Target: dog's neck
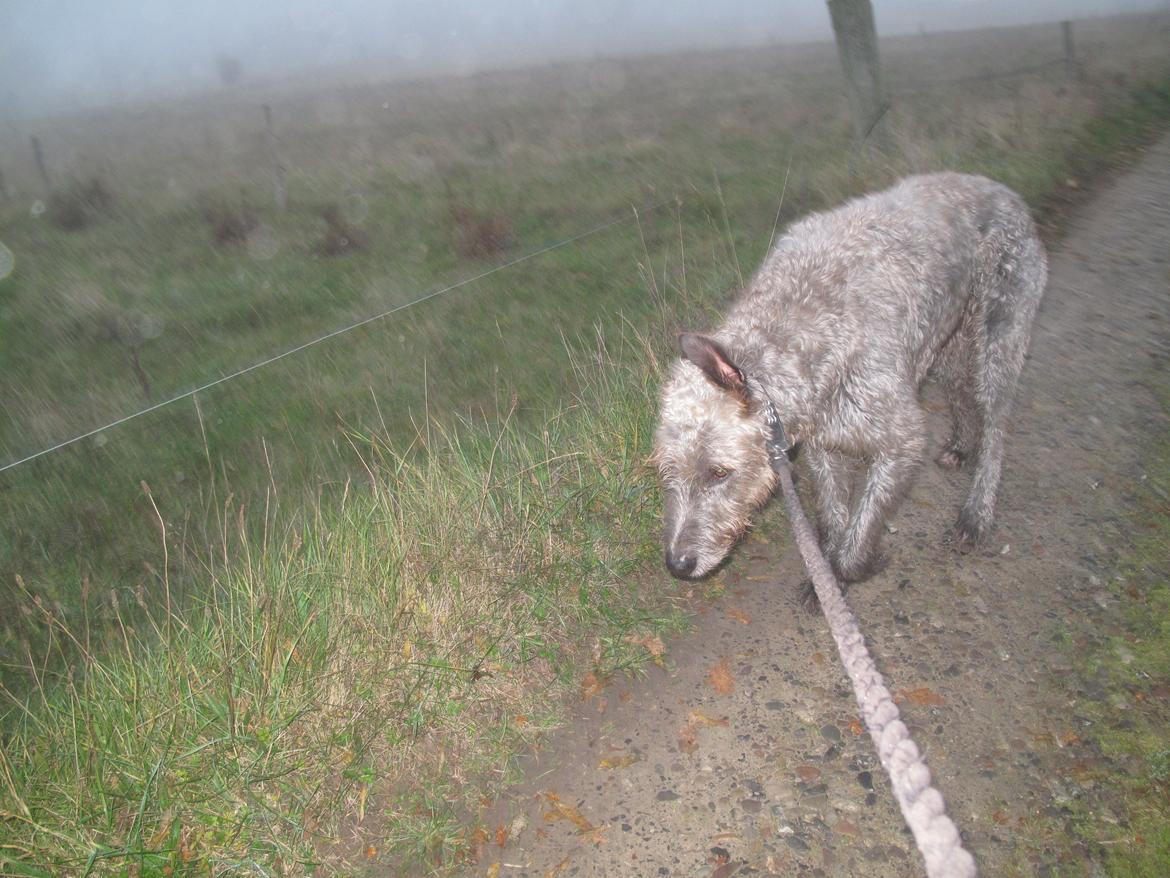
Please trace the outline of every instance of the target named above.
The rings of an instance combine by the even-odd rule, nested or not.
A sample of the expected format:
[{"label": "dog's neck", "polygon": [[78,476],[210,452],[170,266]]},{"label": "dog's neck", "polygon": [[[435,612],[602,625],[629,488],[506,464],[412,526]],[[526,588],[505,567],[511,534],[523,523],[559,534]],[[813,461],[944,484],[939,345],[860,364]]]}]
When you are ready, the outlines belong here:
[{"label": "dog's neck", "polygon": [[814,429],[814,415],[816,408],[814,377],[809,363],[797,352],[778,344],[762,341],[744,349],[743,366],[750,393],[750,404],[771,431],[774,422],[781,426],[787,448],[806,438]]}]

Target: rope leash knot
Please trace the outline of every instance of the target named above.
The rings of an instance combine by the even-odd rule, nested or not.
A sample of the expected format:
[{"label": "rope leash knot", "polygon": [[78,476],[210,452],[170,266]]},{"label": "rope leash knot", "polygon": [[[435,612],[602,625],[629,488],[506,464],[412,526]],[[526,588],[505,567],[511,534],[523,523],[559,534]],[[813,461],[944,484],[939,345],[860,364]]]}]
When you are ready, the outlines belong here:
[{"label": "rope leash knot", "polygon": [[922,856],[928,878],[974,878],[977,873],[974,858],[963,847],[957,828],[946,814],[943,797],[931,784],[931,774],[921,753],[912,740],[887,687],[865,645],[857,620],[847,605],[831,567],[822,554],[811,525],[800,504],[791,475],[788,452],[792,446],[773,404],[763,392],[763,417],[769,432],[766,442],[769,461],[779,479],[797,543],[855,693],[855,697],[903,815]]}]

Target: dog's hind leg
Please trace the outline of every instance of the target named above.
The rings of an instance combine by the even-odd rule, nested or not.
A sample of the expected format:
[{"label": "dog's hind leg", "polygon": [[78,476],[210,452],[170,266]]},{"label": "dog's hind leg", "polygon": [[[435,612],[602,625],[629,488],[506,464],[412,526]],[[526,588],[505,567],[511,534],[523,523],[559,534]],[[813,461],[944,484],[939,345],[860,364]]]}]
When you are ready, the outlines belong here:
[{"label": "dog's hind leg", "polygon": [[979,439],[978,458],[969,495],[960,512],[956,526],[960,547],[965,548],[975,544],[987,535],[993,520],[1002,464],[1004,436],[1007,418],[1029,343],[1031,325],[1042,295],[1046,279],[1046,262],[1042,246],[1033,236],[1020,242],[1019,249],[1002,259],[981,298],[980,323],[977,327],[973,391],[982,414],[982,431]]},{"label": "dog's hind leg", "polygon": [[934,461],[941,467],[947,469],[958,469],[973,457],[977,447],[982,424],[981,410],[975,395],[973,378],[975,346],[973,324],[976,318],[972,310],[965,315],[961,325],[942,350],[932,370],[938,381],[948,402],[952,424],[951,434]]}]

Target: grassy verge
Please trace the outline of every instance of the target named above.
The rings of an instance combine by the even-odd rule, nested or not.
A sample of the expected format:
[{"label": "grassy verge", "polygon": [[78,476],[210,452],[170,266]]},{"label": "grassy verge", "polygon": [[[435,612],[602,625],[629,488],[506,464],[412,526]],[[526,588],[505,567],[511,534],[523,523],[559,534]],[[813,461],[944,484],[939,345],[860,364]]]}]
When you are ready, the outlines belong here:
[{"label": "grassy verge", "polygon": [[[1060,639],[1074,668],[1072,679],[1063,680],[1081,729],[1063,759],[1054,756],[1053,775],[1074,779],[1059,798],[1060,814],[1037,818],[1022,827],[1023,848],[1053,876],[1088,876],[1102,873],[1088,862],[1100,863],[1111,878],[1155,878],[1170,874],[1170,563],[1170,436],[1161,435],[1149,444],[1143,482],[1137,487],[1128,525],[1134,540],[1122,550],[1106,585],[1113,603],[1101,630],[1068,630]],[[1170,394],[1163,381],[1161,405],[1170,411]]]},{"label": "grassy verge", "polygon": [[[413,875],[464,863],[477,839],[462,817],[510,775],[510,756],[554,725],[561,701],[587,672],[603,677],[655,658],[657,637],[684,623],[660,574],[639,574],[657,554],[654,480],[646,465],[659,371],[671,330],[684,321],[709,322],[708,311],[760,255],[775,216],[781,168],[790,142],[747,112],[711,143],[689,108],[657,160],[678,158],[692,186],[675,210],[532,263],[352,342],[356,361],[336,350],[281,364],[273,376],[151,422],[170,444],[153,473],[181,466],[179,488],[140,476],[152,437],[77,452],[59,469],[36,469],[32,482],[9,486],[14,519],[25,509],[49,529],[67,497],[89,501],[49,538],[22,522],[6,627],[7,699],[0,764],[0,870],[22,875],[348,873],[367,867]],[[847,173],[843,114],[813,130],[789,184],[783,219],[910,171],[945,166],[990,172],[1044,204],[1090,159],[1100,162],[1140,142],[1169,115],[1170,89],[1155,83],[1095,101],[1038,82],[1039,107],[1070,109],[1057,126],[1036,109],[997,146],[982,133],[1002,96],[961,88],[968,112],[947,115],[945,94],[901,107],[896,118],[902,155]],[[362,419],[332,399],[366,394],[373,380],[340,390],[366,357],[394,389]],[[630,194],[613,188],[564,190],[550,181],[542,210],[570,191],[602,210]],[[101,505],[130,507],[133,549],[113,538]],[[362,272],[341,280],[324,270],[311,281],[353,292]],[[567,221],[532,210],[524,222],[562,232]],[[345,467],[316,460],[315,442],[341,449]],[[206,277],[208,284],[236,276],[238,253]],[[232,469],[241,443],[264,465]],[[270,443],[262,424],[282,424],[289,444]],[[710,182],[710,155],[723,161],[719,188]],[[304,486],[335,479],[306,502]],[[216,292],[225,308],[240,286]],[[61,551],[88,524],[95,533]],[[83,549],[104,545],[100,565]],[[566,187],[581,169],[558,170]]]}]

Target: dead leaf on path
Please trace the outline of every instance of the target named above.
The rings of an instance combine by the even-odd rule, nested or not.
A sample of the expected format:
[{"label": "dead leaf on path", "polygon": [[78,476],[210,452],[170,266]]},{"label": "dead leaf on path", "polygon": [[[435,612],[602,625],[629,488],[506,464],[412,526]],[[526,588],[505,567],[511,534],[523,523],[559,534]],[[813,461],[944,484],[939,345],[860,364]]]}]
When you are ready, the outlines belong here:
[{"label": "dead leaf on path", "polygon": [[487,878],[498,878],[500,871],[501,863],[497,861],[490,866],[487,872]]},{"label": "dead leaf on path", "polygon": [[730,695],[734,690],[734,679],[731,672],[728,659],[724,658],[711,668],[708,673],[708,681],[718,694],[725,696]]},{"label": "dead leaf on path", "polygon": [[621,755],[602,758],[599,762],[599,768],[609,770],[627,767],[641,761],[641,757],[635,754],[625,754]]},{"label": "dead leaf on path", "polygon": [[750,625],[752,621],[751,617],[743,611],[737,608],[732,607],[727,609],[726,614],[728,618],[739,622],[743,625]]},{"label": "dead leaf on path", "polygon": [[895,703],[908,702],[917,707],[930,706],[939,706],[947,704],[945,699],[931,688],[925,686],[909,690],[900,690],[894,697]]},{"label": "dead leaf on path", "polygon": [[862,734],[864,727],[858,718],[852,718],[849,723],[849,729],[855,737]]},{"label": "dead leaf on path", "polygon": [[991,816],[994,822],[1000,825],[1007,825],[1010,821],[1010,815],[1002,809],[998,809],[993,812]]},{"label": "dead leaf on path", "polygon": [[544,874],[544,878],[554,878],[561,873],[569,861],[571,854],[568,855],[558,863],[548,869]]},{"label": "dead leaf on path", "polygon": [[580,836],[599,844],[604,841],[603,834],[607,827],[596,827],[575,807],[561,802],[558,795],[550,792],[545,794],[551,809],[543,814],[543,818],[548,822],[554,822],[560,820],[569,820],[577,829]]},{"label": "dead leaf on path", "polygon": [[691,756],[698,748],[697,733],[698,728],[703,727],[721,726],[728,727],[730,720],[726,717],[718,718],[712,717],[698,710],[692,710],[688,716],[688,720],[679,731],[678,738],[678,745],[681,752]]},{"label": "dead leaf on path", "polygon": [[650,634],[640,635],[629,634],[625,636],[624,640],[629,643],[642,646],[654,658],[659,658],[665,653],[665,647],[662,641],[658,636]]},{"label": "dead leaf on path", "polygon": [[505,846],[508,836],[508,830],[501,822],[496,829],[495,838],[496,844],[501,847]]},{"label": "dead leaf on path", "polygon": [[699,726],[718,726],[729,727],[729,717],[712,717],[696,709],[689,712],[688,724]]},{"label": "dead leaf on path", "polygon": [[582,678],[581,685],[581,700],[586,702],[603,690],[605,684],[604,680],[600,679],[593,672],[589,672]]}]

